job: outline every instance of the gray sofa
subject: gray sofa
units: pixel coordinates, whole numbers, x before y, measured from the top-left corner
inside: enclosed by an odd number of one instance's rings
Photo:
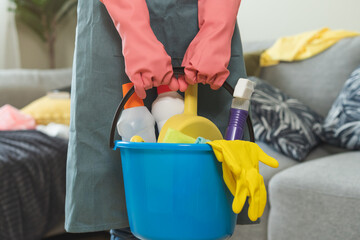
[[[264,178],[268,191],[268,202],[260,224],[250,225],[238,225],[231,239],[252,240],[307,240],[311,239],[322,240],[343,239],[341,240],[360,239],[360,177],[360,151],[351,151],[322,143],[311,151],[303,163],[298,162],[276,151],[264,143],[258,142],[264,151],[278,160],[280,165],[276,170],[260,164],[260,171]],[[275,66],[262,68],[259,77],[287,94],[300,100],[316,112],[325,117],[352,71],[360,65],[360,37],[355,37],[342,40],[322,53],[303,61],[288,63],[282,62]],[[251,52],[269,47],[273,42],[243,43],[244,52]]]

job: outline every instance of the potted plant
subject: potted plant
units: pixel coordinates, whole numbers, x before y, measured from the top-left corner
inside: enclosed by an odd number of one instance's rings
[[[57,27],[65,18],[77,5],[77,0],[9,0],[14,3],[14,8],[10,9],[15,12],[17,19],[22,22],[32,30],[46,43],[48,52],[49,62],[50,68],[55,68],[55,45],[57,37]]]

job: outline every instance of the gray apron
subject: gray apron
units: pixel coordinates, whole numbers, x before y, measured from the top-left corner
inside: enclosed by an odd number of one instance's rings
[[[65,212],[66,214],[65,229],[70,232],[89,232],[120,228],[128,226],[123,184],[120,153],[109,149],[108,141],[112,119],[117,106],[122,98],[122,84],[130,81],[124,71],[124,60],[122,53],[121,40],[104,6],[99,0],[78,0],[78,21],[76,33],[71,99],[71,111],[70,134],[67,167],[66,200]],[[180,66],[187,47],[198,31],[197,0],[147,0],[152,29],[157,37],[164,45],[167,52],[171,57],[174,66]],[[232,98],[223,87],[215,92],[207,85],[199,85],[198,113],[213,121],[224,134],[226,127]],[[227,81],[230,85],[234,86],[240,77],[246,77],[239,31],[237,25],[232,41],[232,57],[229,65],[230,75]],[[156,95],[156,89],[147,90],[145,105],[149,108]]]

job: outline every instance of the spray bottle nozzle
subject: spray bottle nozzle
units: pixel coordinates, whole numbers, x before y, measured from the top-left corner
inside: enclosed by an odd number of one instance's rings
[[[239,98],[249,100],[254,90],[255,83],[247,79],[241,78],[240,78],[237,83],[235,87],[233,95],[235,98]]]

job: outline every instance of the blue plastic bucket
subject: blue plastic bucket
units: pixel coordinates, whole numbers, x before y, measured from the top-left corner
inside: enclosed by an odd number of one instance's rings
[[[123,172],[127,210],[131,231],[137,237],[144,240],[214,240],[226,239],[233,234],[236,222],[236,215],[232,210],[232,202],[233,198],[223,181],[221,164],[216,159],[211,148],[208,144],[179,144],[157,143],[144,143],[116,141],[115,149],[120,148]]]

